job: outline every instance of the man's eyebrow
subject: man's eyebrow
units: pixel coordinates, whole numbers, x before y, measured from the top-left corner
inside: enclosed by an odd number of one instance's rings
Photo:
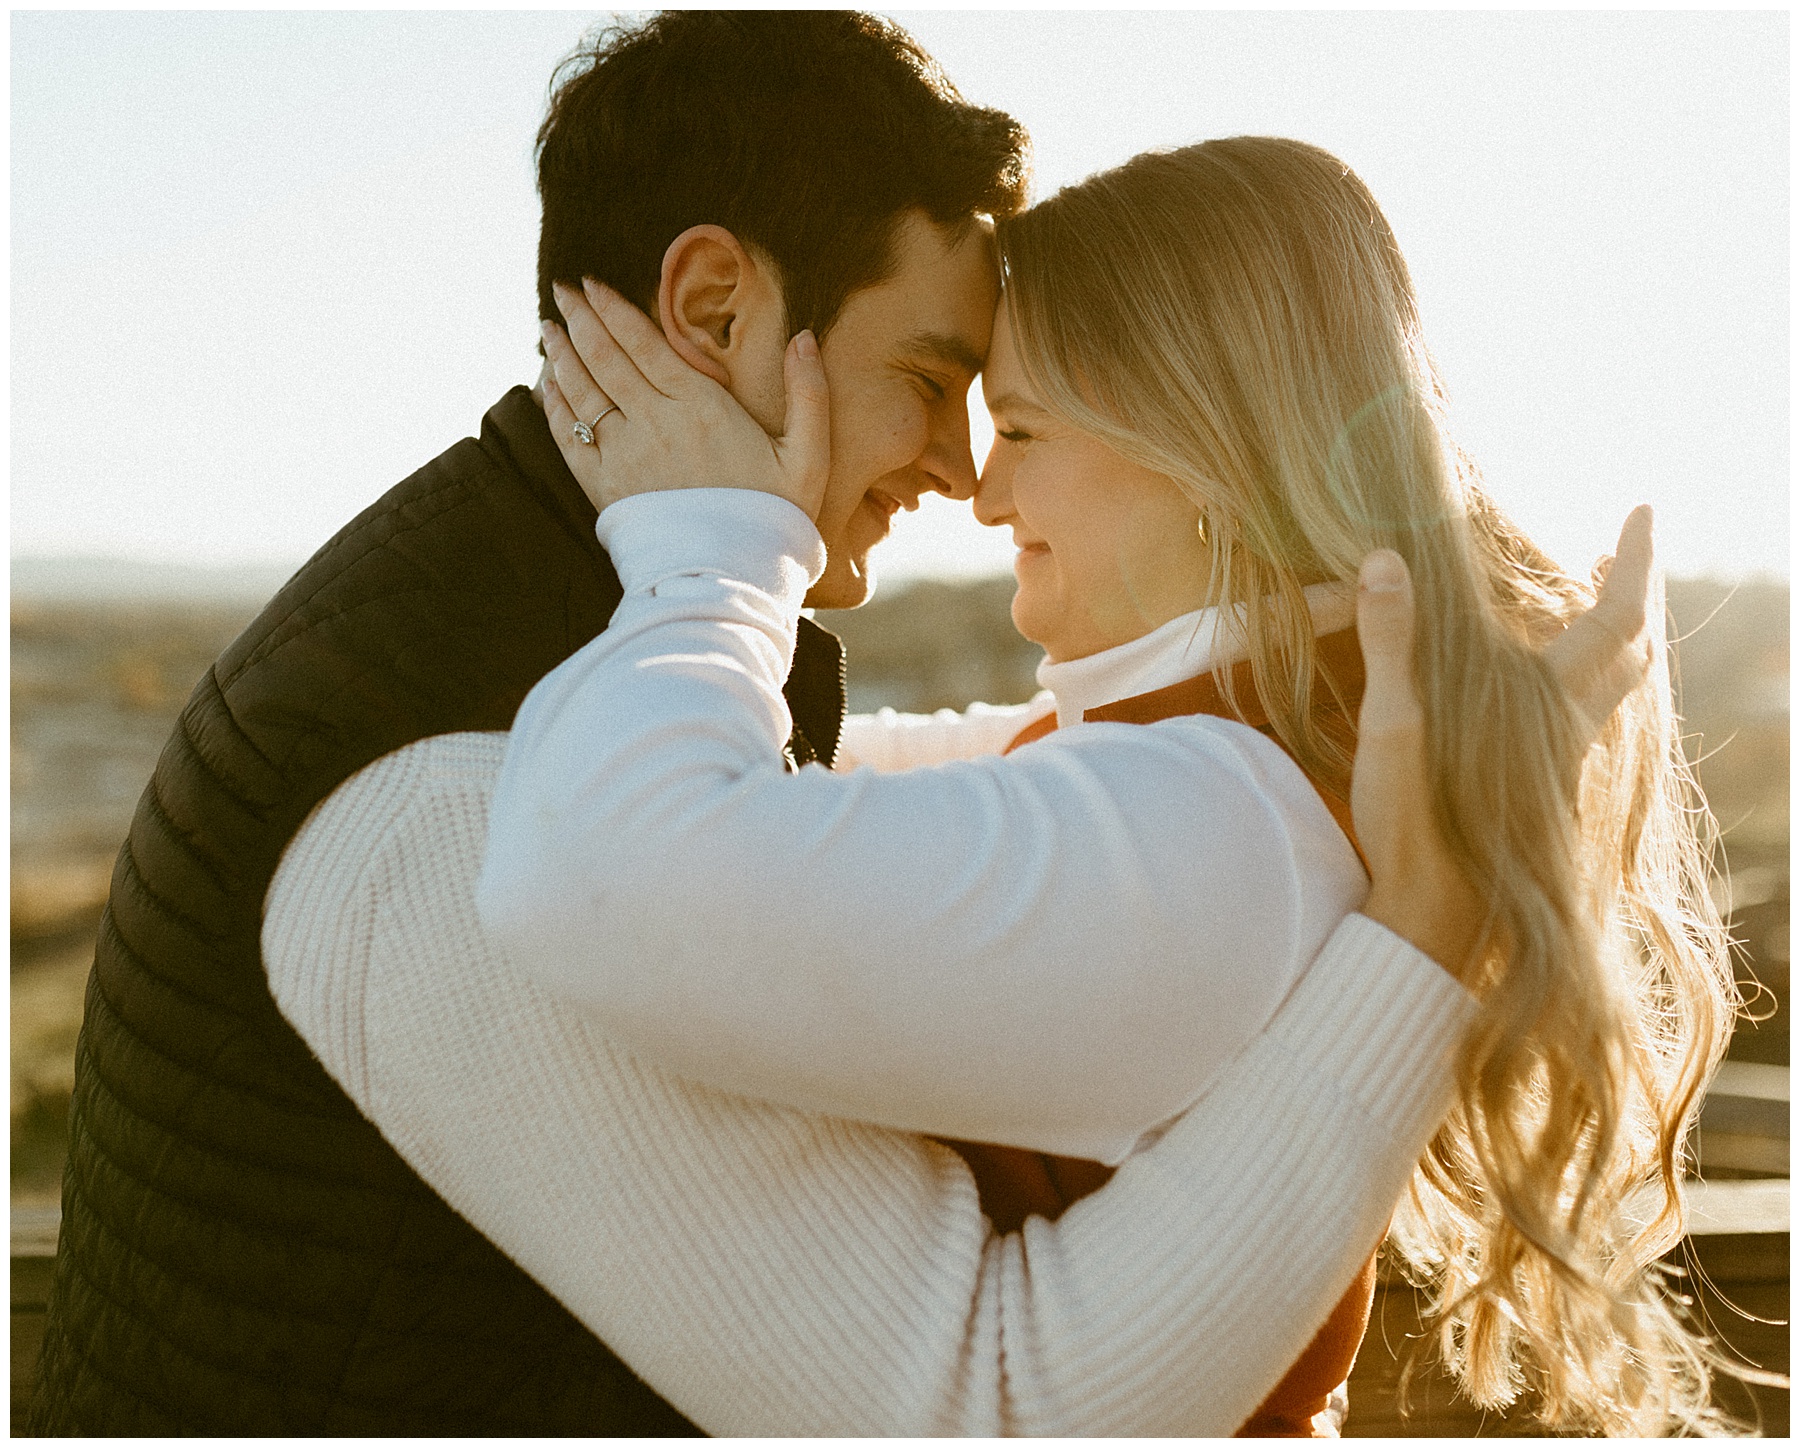
[[[984,364],[984,359],[967,340],[957,335],[933,331],[924,331],[915,334],[907,340],[903,350],[909,355],[950,363],[972,375],[980,373]]]

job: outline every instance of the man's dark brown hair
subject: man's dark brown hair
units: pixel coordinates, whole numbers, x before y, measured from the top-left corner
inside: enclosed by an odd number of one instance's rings
[[[669,11],[639,25],[606,29],[560,65],[536,150],[542,217],[538,272],[540,317],[558,319],[550,283],[594,276],[646,309],[654,302],[665,248],[682,231],[702,223],[721,225],[772,260],[783,284],[790,332],[809,327],[822,338],[851,294],[885,279],[893,264],[893,237],[902,213],[917,207],[939,224],[963,228],[979,213],[1002,218],[1023,207],[1028,174],[1028,143],[1023,127],[1003,112],[968,104],[914,39],[885,18],[845,11]]]

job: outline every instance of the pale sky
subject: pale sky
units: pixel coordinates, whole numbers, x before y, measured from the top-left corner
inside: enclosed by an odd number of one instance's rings
[[[194,564],[297,563],[376,496],[466,433],[502,391],[536,376],[534,138],[552,68],[603,12],[15,12],[12,16],[12,554],[102,554]],[[1789,573],[1788,20],[1781,12],[1007,12],[897,11],[971,98],[1011,110],[1035,136],[1038,195],[1144,149],[1240,132],[1292,135],[1332,149],[1365,177],[1393,223],[1420,290],[1427,336],[1451,387],[1456,429],[1500,500],[1551,553],[1576,566],[1605,550],[1632,504],[1655,503],[1663,561],[1673,574]],[[885,576],[1005,571],[1011,543],[944,501],[902,522],[886,551]]]

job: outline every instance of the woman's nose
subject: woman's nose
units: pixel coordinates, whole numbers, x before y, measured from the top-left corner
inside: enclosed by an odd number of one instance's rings
[[[976,482],[973,497],[973,510],[976,520],[986,526],[1001,526],[1012,516],[1012,499],[1011,482],[1014,463],[1011,449],[1003,439],[996,436]]]

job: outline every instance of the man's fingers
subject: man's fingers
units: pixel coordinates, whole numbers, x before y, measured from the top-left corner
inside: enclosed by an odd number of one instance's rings
[[[1409,570],[1399,553],[1383,549],[1370,554],[1360,569],[1357,602],[1357,628],[1364,660],[1367,684],[1361,710],[1361,732],[1417,727],[1423,720],[1414,685],[1413,668],[1414,602]]]
[[[777,446],[797,504],[815,517],[822,501],[830,464],[830,423],[829,390],[816,340],[810,330],[802,331],[791,340],[783,359],[787,401],[784,433]]]
[[[667,396],[674,397],[691,393],[694,379],[701,375],[677,354],[659,329],[645,313],[607,286],[590,278],[584,281],[585,297],[622,353],[649,384]]]
[[[1622,641],[1633,641],[1643,632],[1647,618],[1649,594],[1654,567],[1653,513],[1649,505],[1641,505],[1628,516],[1621,533],[1617,549],[1604,577],[1593,613]]]
[[[1544,649],[1544,658],[1585,718],[1592,742],[1620,702],[1642,682],[1648,670],[1651,652],[1647,632],[1654,567],[1653,516],[1648,506],[1641,506],[1628,517],[1594,607],[1577,619]]]

